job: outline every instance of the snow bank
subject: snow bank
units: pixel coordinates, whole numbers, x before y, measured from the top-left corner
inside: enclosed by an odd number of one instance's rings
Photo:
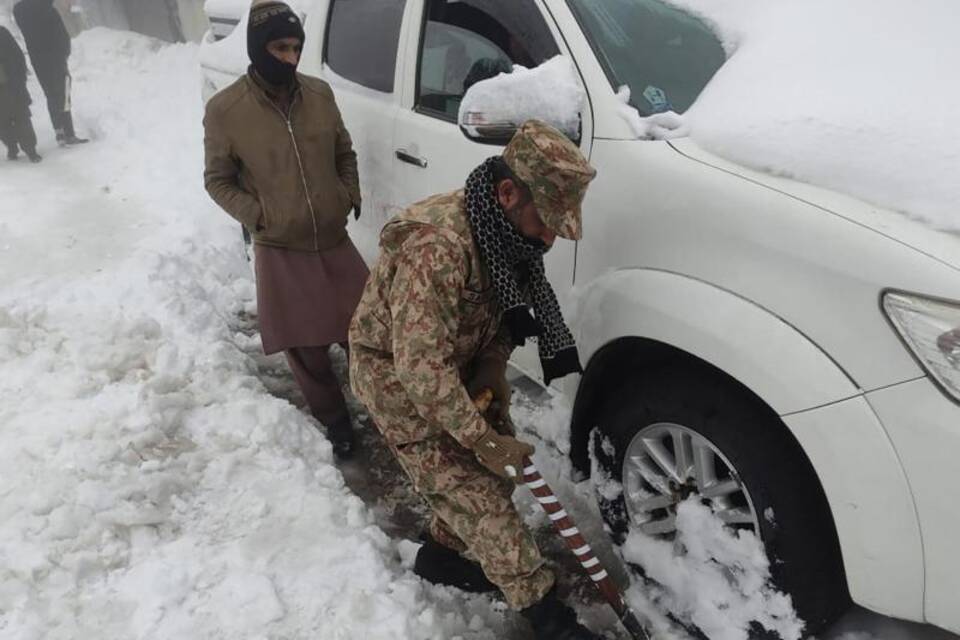
[[[828,0],[668,0],[672,4],[702,16],[717,29],[730,56],[692,108],[685,115],[695,141],[712,152],[757,169],[834,189],[924,220],[940,228],[960,229],[960,86],[949,81],[960,62],[960,43],[955,32],[960,16],[960,6],[953,0],[851,0],[839,3]]]
[[[516,64],[512,73],[501,73],[494,77],[476,83],[467,90],[460,105],[459,121],[474,125],[493,123],[510,123],[518,125],[533,117],[544,120],[574,139],[580,135],[580,114],[586,100],[586,95],[571,61],[563,55],[559,55],[530,70]]]
[[[81,131],[93,132],[93,143],[66,151],[54,148],[48,122],[38,117],[43,165],[10,164],[0,182],[4,244],[0,253],[0,483],[0,638],[13,640],[85,638],[242,638],[491,639],[502,635],[503,613],[488,601],[425,585],[402,566],[398,546],[378,529],[366,507],[348,491],[316,422],[292,405],[269,394],[256,374],[264,359],[249,317],[254,311],[254,289],[240,249],[238,227],[211,203],[202,189],[202,135],[196,46],[163,46],[146,38],[97,28],[74,41],[75,110]]]

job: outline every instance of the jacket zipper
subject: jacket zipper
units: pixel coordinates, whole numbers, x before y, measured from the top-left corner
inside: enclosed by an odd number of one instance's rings
[[[320,254],[318,235],[318,230],[315,212],[312,202],[309,195],[310,193],[301,156],[292,126],[292,119],[293,101],[291,101],[290,107],[286,115],[270,100],[271,105],[285,121],[292,143],[299,167],[301,180],[304,190],[304,196],[311,214],[311,218],[313,226],[315,251]]]

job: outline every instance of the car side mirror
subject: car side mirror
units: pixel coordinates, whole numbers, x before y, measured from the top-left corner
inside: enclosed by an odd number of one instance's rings
[[[561,131],[575,143],[579,145],[582,130],[580,113],[586,101],[586,96],[572,63],[564,56],[557,56],[533,69],[517,66],[512,73],[503,73],[475,83],[468,88],[461,102],[458,117],[458,124],[462,133],[469,139],[477,143],[503,146],[507,144],[521,125],[529,119],[539,119]]]

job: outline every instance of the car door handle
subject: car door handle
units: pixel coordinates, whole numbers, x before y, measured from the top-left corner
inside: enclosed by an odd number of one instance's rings
[[[395,151],[396,158],[403,162],[417,166],[421,168],[427,168],[428,164],[427,160],[413,155],[409,153],[404,149],[399,149]]]

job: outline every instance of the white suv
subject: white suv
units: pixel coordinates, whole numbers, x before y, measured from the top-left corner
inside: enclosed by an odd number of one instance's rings
[[[580,146],[599,173],[586,198],[583,241],[558,244],[548,255],[549,275],[567,307],[587,371],[561,388],[574,401],[570,454],[577,468],[590,474],[591,458],[623,483],[623,493],[601,506],[615,536],[636,528],[654,535],[671,535],[676,502],[695,494],[704,497],[731,526],[755,529],[767,546],[777,584],[790,593],[812,632],[841,613],[850,600],[886,615],[932,623],[960,633],[960,557],[955,550],[960,523],[960,490],[954,476],[960,449],[960,240],[847,196],[753,171],[708,154],[689,139],[639,140],[622,116],[616,87],[629,84],[642,116],[666,104],[683,113],[726,59],[717,38],[699,21],[656,0],[319,0],[300,5],[306,10],[307,41],[300,70],[330,81],[359,155],[365,213],[350,233],[371,258],[379,229],[397,210],[430,194],[456,189],[480,161],[499,152],[498,139],[457,125],[459,105],[471,72],[512,64],[535,66],[560,53],[572,60],[589,99],[581,114]],[[209,84],[218,88],[247,67],[241,55],[225,74],[223,46],[242,53],[243,28],[221,42],[207,41],[203,54]],[[515,363],[536,372],[532,354],[520,352]]]

